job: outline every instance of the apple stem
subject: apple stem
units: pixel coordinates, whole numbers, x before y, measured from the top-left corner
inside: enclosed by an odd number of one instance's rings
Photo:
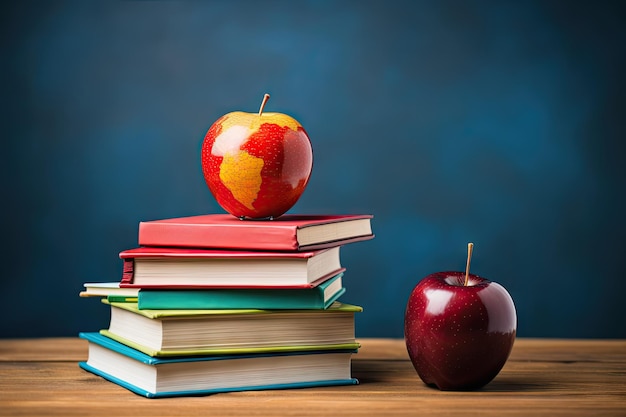
[[[469,280],[469,273],[470,265],[473,249],[474,244],[470,242],[469,244],[468,242],[468,253],[466,265],[465,275],[464,286],[468,286]]]
[[[267,94],[264,94],[263,100],[260,107],[258,115],[261,116],[265,106],[267,102],[270,97],[270,95],[266,93]]]

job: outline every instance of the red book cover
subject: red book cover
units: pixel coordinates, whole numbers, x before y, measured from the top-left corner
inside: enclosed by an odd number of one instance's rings
[[[140,222],[138,243],[142,246],[185,247],[259,250],[282,251],[302,251],[332,247],[373,238],[371,223],[372,215],[285,215],[273,220],[240,220],[229,214],[210,214]]]
[[[159,288],[311,288],[346,270],[341,265],[338,247],[313,251],[299,252],[240,251],[177,248],[140,247],[121,252],[119,256],[123,261],[123,272],[120,287]]]

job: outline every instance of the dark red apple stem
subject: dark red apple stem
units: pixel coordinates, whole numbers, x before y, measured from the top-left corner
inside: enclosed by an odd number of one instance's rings
[[[260,107],[258,115],[261,116],[265,106],[267,102],[270,97],[270,95],[266,93],[267,94],[264,94],[263,100]]]
[[[469,282],[469,273],[471,258],[473,250],[473,243],[469,242],[471,243],[468,243],[468,253],[466,265],[465,275],[464,286],[467,286]]]

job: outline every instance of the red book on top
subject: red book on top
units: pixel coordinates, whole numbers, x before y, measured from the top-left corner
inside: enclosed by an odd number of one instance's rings
[[[120,257],[124,262],[120,287],[160,288],[311,288],[346,270],[341,265],[339,253],[341,247],[337,246],[332,248],[298,252],[244,251],[177,248],[142,247],[126,250],[120,253]]]
[[[144,246],[232,249],[243,250],[296,251],[312,250],[343,245],[349,243],[374,238],[371,227],[371,215],[285,215],[273,220],[241,220],[229,214],[210,214],[140,222],[138,244]]]

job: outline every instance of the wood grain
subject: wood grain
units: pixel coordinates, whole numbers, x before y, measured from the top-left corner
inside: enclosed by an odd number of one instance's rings
[[[329,416],[341,413],[366,416],[411,416],[422,415],[445,416],[455,415],[508,416],[626,416],[626,340],[583,340],[517,339],[511,356],[501,373],[482,390],[473,392],[442,392],[425,386],[419,379],[408,358],[403,340],[387,339],[361,339],[362,348],[353,360],[353,374],[361,383],[355,386],[232,393],[207,396],[163,399],[146,399],[80,369],[76,363],[87,358],[86,342],[73,338],[0,340],[0,416],[108,416],[112,415],[195,416]]]

